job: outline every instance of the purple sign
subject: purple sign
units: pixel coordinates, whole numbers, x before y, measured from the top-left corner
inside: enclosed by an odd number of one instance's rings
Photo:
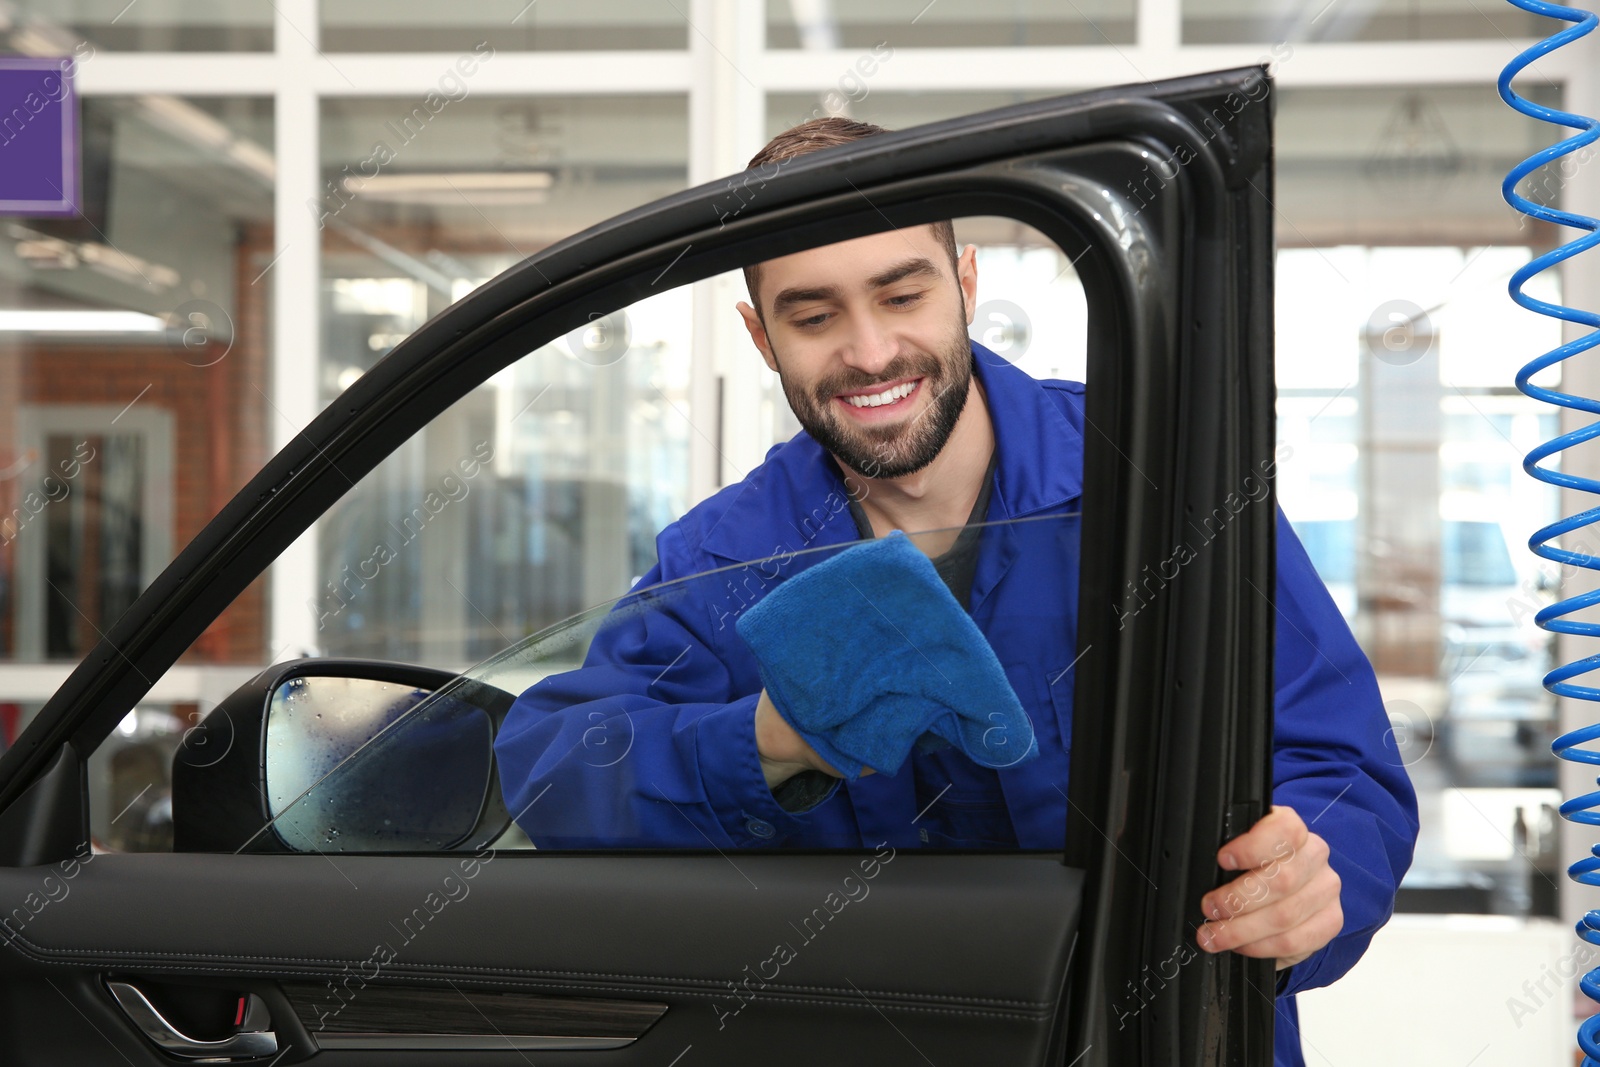
[[[0,57],[0,216],[60,216],[77,214],[80,204],[78,100],[72,82],[76,59]]]

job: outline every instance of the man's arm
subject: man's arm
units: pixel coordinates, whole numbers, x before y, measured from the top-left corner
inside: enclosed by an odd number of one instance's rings
[[[826,812],[790,813],[774,798],[771,785],[814,764],[801,763],[769,784],[768,765],[757,740],[757,707],[761,689],[755,663],[734,631],[734,618],[711,601],[726,583],[688,581],[654,594],[629,597],[612,612],[594,638],[582,668],[541,680],[518,698],[495,741],[506,805],[533,841],[543,848],[763,846],[789,842],[799,833],[840,845],[847,827]],[[637,584],[641,590],[702,569],[674,525],[657,538],[661,562]]]
[[[1278,516],[1278,549],[1273,812],[1219,851],[1219,865],[1244,873],[1203,898],[1202,910],[1209,919],[1197,930],[1197,941],[1210,951],[1230,950],[1279,960],[1279,992],[1288,993],[1330,984],[1353,966],[1391,913],[1399,881],[1410,864],[1418,830],[1416,797],[1393,737],[1373,671],[1280,509]]]

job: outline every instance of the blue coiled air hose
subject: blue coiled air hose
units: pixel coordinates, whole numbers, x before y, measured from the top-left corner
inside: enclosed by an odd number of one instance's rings
[[[1521,291],[1524,282],[1548,268],[1600,243],[1600,221],[1535,203],[1517,194],[1514,187],[1532,171],[1594,143],[1600,136],[1600,121],[1536,104],[1517,95],[1510,86],[1513,78],[1535,60],[1592,32],[1599,20],[1595,13],[1537,0],[1508,0],[1525,11],[1574,23],[1522,52],[1505,66],[1498,79],[1499,96],[1510,106],[1529,117],[1578,130],[1576,134],[1527,158],[1509,171],[1502,185],[1503,196],[1512,207],[1535,219],[1586,231],[1582,236],[1530,261],[1512,276],[1508,292],[1519,305],[1537,313],[1589,327],[1591,331],[1528,362],[1517,374],[1516,384],[1525,395],[1562,407],[1600,417],[1600,401],[1531,384],[1534,374],[1600,345],[1600,314],[1538,300]],[[1600,481],[1540,466],[1542,460],[1600,436],[1599,418],[1537,446],[1524,459],[1524,470],[1543,483],[1600,495]],[[1528,542],[1533,553],[1558,564],[1600,570],[1600,557],[1550,543],[1600,521],[1600,507],[1592,507],[1539,529]],[[1549,632],[1600,637],[1600,624],[1568,617],[1600,603],[1600,590],[1564,598],[1536,613],[1536,622]],[[1557,666],[1545,676],[1545,688],[1558,695],[1600,702],[1600,688],[1570,681],[1600,667],[1599,653]],[[1558,758],[1593,766],[1600,765],[1600,750],[1586,746],[1600,739],[1599,723],[1557,736],[1551,747]],[[1561,815],[1576,823],[1600,827],[1600,793],[1599,789],[1562,802]],[[1600,1067],[1600,1015],[1592,1016],[1578,1028],[1578,1043],[1585,1055],[1584,1067]],[[1600,843],[1586,857],[1570,865],[1568,875],[1583,885],[1600,886]],[[1590,910],[1576,926],[1578,937],[1600,946],[1600,910]],[[1579,985],[1589,998],[1600,1002],[1600,970],[1585,973]]]

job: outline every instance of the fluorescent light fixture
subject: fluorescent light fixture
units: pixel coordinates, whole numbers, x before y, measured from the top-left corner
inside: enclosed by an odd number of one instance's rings
[[[53,333],[146,333],[161,332],[166,329],[166,322],[158,317],[133,311],[113,310],[44,310],[0,309],[0,332]]]
[[[363,177],[347,178],[346,183],[355,193],[370,194],[381,191],[394,192],[413,192],[458,191],[464,192],[548,189],[553,185],[553,176],[547,171],[534,170],[517,172],[491,172],[381,173],[369,178]]]
[[[441,205],[464,202],[506,204],[543,203],[554,182],[553,175],[547,171],[534,170],[518,172],[484,172],[382,173],[369,177],[352,176],[344,179],[344,186],[351,196],[381,201]]]
[[[174,136],[226,158],[269,185],[276,179],[275,159],[270,151],[248,139],[237,135],[217,118],[188,102],[172,95],[147,95],[139,98],[148,119]]]
[[[97,242],[85,242],[77,247],[77,254],[90,268],[108,276],[133,284],[140,284],[163,289],[172,289],[181,282],[181,275],[174,269],[124,252],[111,246]]]
[[[33,267],[47,269],[75,269],[81,265],[130,284],[161,289],[172,289],[182,281],[181,275],[173,268],[128,254],[107,244],[91,241],[78,243],[47,236],[17,224],[10,224],[4,229],[16,239],[15,253]]]

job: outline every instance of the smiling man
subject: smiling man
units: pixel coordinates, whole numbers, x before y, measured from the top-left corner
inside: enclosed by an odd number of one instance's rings
[[[881,233],[758,263],[746,269],[750,301],[738,307],[756,349],[778,378],[804,432],[773,449],[759,468],[688,512],[658,537],[659,561],[640,588],[755,560],[742,581],[687,582],[652,612],[619,613],[595,638],[582,669],[543,680],[518,699],[496,742],[506,797],[528,833],[540,846],[855,847],[879,845],[1059,849],[1066,817],[1076,616],[1084,385],[1033,379],[966,336],[977,303],[976,249],[957,249],[949,222]],[[1282,993],[1329,983],[1351,967],[1389,915],[1417,835],[1416,799],[1393,742],[1372,671],[1280,511],[1275,662],[1274,809],[1218,851],[1218,865],[1238,875],[1199,902],[1198,948],[1275,959]],[[882,537],[910,530],[961,610],[969,613],[1031,721],[1038,756],[1006,765],[976,763],[960,747],[917,748],[894,773],[842,776],[770,697],[753,653],[735,632],[741,613],[808,566],[805,556],[771,556]],[[750,163],[758,167],[884,131],[844,119],[818,119],[780,135]],[[844,679],[905,683],[879,664],[883,649],[848,648],[821,668]],[[1280,1006],[1277,1062],[1301,1063],[1292,999]],[[806,656],[839,643],[800,624],[789,643]],[[595,732],[628,741],[626,758],[596,759]],[[926,673],[913,656],[905,673]]]

